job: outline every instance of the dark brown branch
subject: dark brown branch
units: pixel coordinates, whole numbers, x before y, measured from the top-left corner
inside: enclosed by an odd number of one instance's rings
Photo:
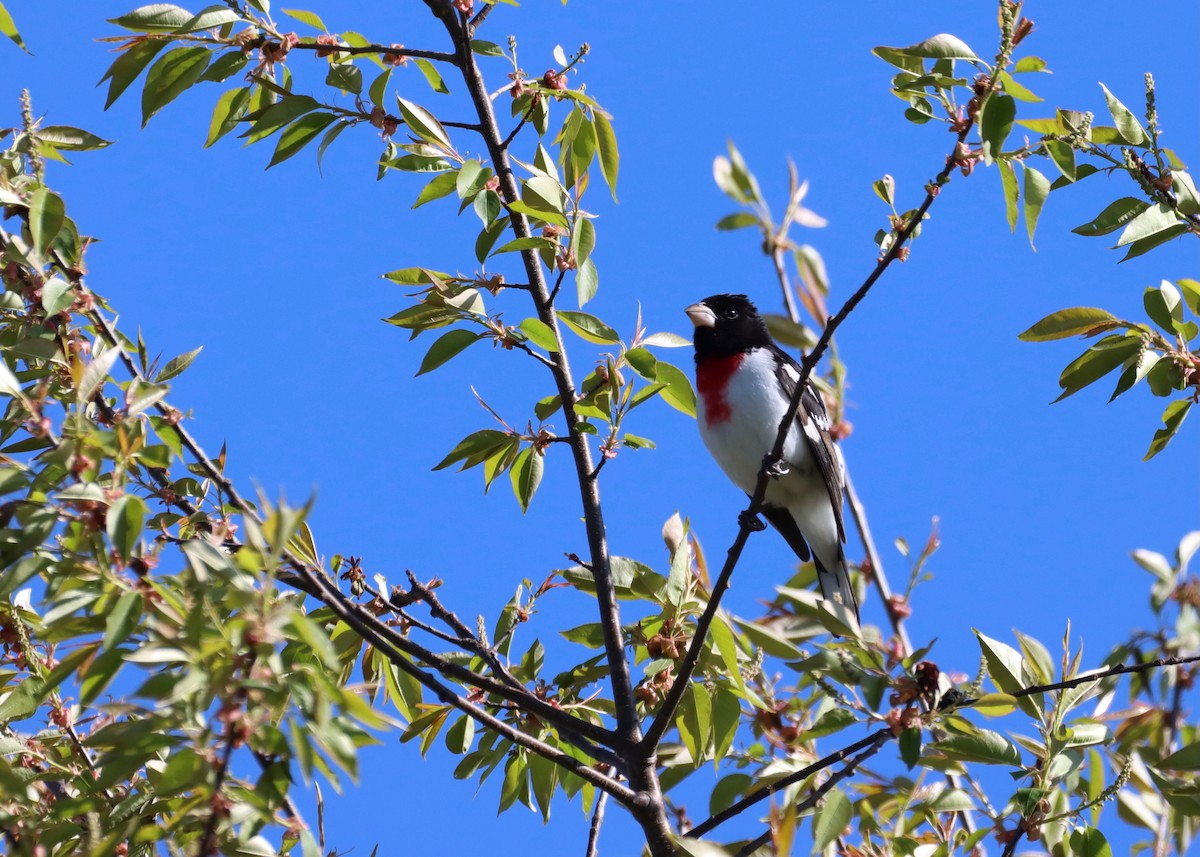
[[[226,725],[223,747],[214,776],[209,814],[197,853],[203,857],[219,854],[220,846],[216,839],[217,829],[220,819],[228,814],[221,811],[221,790],[226,779],[235,742],[234,725],[231,723]]]
[[[1200,655],[1183,657],[1167,657],[1140,664],[1121,665],[1097,672],[1084,675],[1068,680],[1050,684],[1029,687],[1016,691],[1012,695],[1018,698],[1051,691],[1072,688],[1085,683],[1098,681],[1113,676],[1131,673],[1138,673],[1160,668],[1176,666],[1200,662]],[[979,700],[972,699],[961,703],[958,708],[972,705]]]
[[[867,748],[873,753],[894,736],[890,727],[883,727],[865,738],[780,779],[761,787],[721,812],[714,815],[689,831],[689,836],[698,838],[778,792]]]
[[[405,657],[402,649],[393,645],[399,635],[388,635],[390,639],[377,639],[369,622],[370,614],[364,616],[356,605],[347,603],[341,593],[323,576],[306,567],[301,573],[308,578],[310,583],[322,592],[321,601],[332,609],[338,617],[381,651],[401,670],[416,680],[435,695],[442,703],[456,708],[515,744],[544,757],[570,771],[586,781],[611,794],[627,806],[634,806],[638,796],[631,790],[588,765],[503,721],[460,696]],[[434,656],[433,660],[448,663]],[[601,752],[602,757],[612,755]]]
[[[590,825],[585,857],[598,857],[598,845],[600,829],[603,822],[605,808],[608,795],[602,792],[598,797]]]
[[[520,251],[537,317],[553,331],[559,349],[550,356],[556,366],[553,372],[565,423],[568,427],[596,591],[597,606],[607,660],[619,741],[625,745],[623,752],[630,783],[639,799],[631,808],[644,833],[651,854],[662,857],[676,853],[658,779],[653,747],[633,747],[641,737],[641,729],[612,573],[606,531],[597,480],[588,478],[594,469],[590,441],[577,427],[580,421],[575,411],[574,383],[567,354],[540,258],[533,249]],[[497,123],[494,106],[470,45],[470,31],[447,0],[424,0],[433,14],[442,22],[456,50],[460,71],[482,127],[481,134],[499,182],[500,199],[510,203],[520,198],[520,190]],[[512,215],[509,226],[517,239],[531,236],[528,218],[519,212]]]
[[[806,798],[795,805],[797,816],[816,805],[836,784],[853,775],[857,766],[876,753],[891,736],[888,729],[888,734],[879,736],[857,756],[849,761],[846,766],[831,776]],[[746,845],[738,853],[738,857],[748,857],[770,842],[772,833],[768,830],[759,837]]]

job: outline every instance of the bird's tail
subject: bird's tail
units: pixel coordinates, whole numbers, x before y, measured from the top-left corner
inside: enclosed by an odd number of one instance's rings
[[[814,550],[813,557],[819,582],[824,598],[828,600],[838,602],[853,612],[856,620],[859,616],[859,608],[855,592],[844,559],[840,551],[836,562],[831,568],[827,568],[816,555]]]

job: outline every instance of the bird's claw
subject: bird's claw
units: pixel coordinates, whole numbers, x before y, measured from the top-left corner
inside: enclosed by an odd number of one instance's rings
[[[748,510],[743,510],[739,515],[738,521],[740,525],[752,532],[760,532],[764,530],[766,526],[757,515],[752,513]]]
[[[772,479],[778,479],[790,472],[789,468],[782,458],[777,460],[769,454],[763,458],[763,471]]]

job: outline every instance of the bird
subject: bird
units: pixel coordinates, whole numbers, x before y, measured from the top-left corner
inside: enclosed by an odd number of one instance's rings
[[[704,445],[731,481],[749,495],[753,493],[766,455],[773,449],[777,434],[801,374],[801,366],[772,340],[765,321],[745,294],[717,294],[684,308],[694,326],[698,426]],[[843,504],[846,481],[844,460],[830,433],[830,422],[821,395],[806,381],[796,417],[787,434],[778,476],[768,482],[762,513],[802,561],[813,560],[824,599],[842,604],[858,618],[858,602],[846,567]]]

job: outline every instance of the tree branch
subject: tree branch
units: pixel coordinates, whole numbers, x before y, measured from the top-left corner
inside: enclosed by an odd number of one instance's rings
[[[633,812],[645,834],[650,851],[656,857],[672,855],[675,851],[656,770],[656,757],[652,746],[634,747],[642,736],[613,578],[597,479],[589,478],[594,469],[588,437],[578,429],[579,419],[575,411],[575,386],[546,277],[537,253],[529,249],[521,252],[537,317],[551,329],[559,348],[550,356],[555,366],[553,373],[570,439],[587,536],[598,609],[613,696],[618,737],[627,747],[625,762],[631,786],[639,793]],[[423,0],[437,18],[442,21],[456,50],[460,71],[481,123],[481,134],[500,185],[500,198],[510,204],[520,198],[520,189],[500,133],[492,101],[470,45],[469,27],[456,15],[453,6],[445,0]],[[518,212],[511,217],[510,227],[517,238],[531,236],[528,217]]]
[[[796,804],[796,816],[816,805],[836,784],[852,775],[857,767],[868,758],[874,755],[891,736],[889,729],[889,734],[876,736],[874,742],[869,745],[857,756],[849,761],[846,766],[831,776],[806,798]],[[769,829],[759,837],[746,845],[738,853],[738,857],[748,857],[771,841],[772,834]]]
[[[692,828],[687,835],[691,837],[700,837],[740,814],[756,804],[824,769],[829,767],[859,751],[870,747],[873,755],[883,744],[895,737],[890,727],[884,727],[872,733],[863,739],[821,759],[802,769],[761,787],[726,809]],[[861,759],[852,763],[857,765]]]

